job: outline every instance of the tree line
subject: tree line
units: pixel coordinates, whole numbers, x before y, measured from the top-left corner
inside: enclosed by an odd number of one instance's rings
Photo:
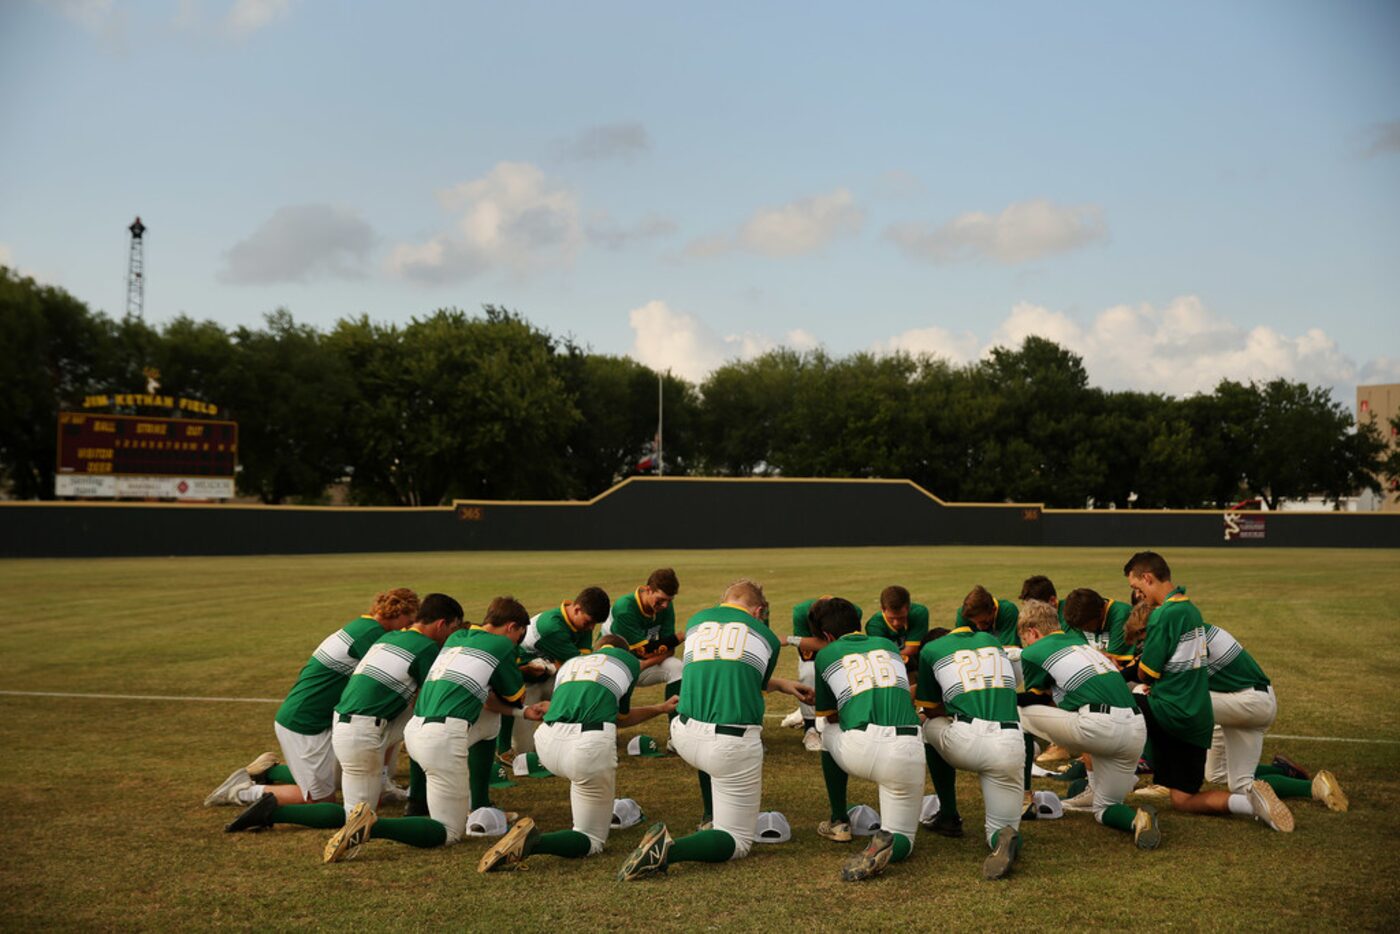
[[[1325,389],[1280,379],[1264,383],[1221,382],[1214,391],[1183,398],[1092,387],[1080,356],[1035,336],[966,366],[927,356],[780,351],[719,367],[699,385],[549,334],[516,313],[488,304],[479,315],[446,308],[397,326],[351,316],[324,330],[298,323],[283,309],[268,315],[261,326],[231,328],[182,316],[159,326],[94,311],[67,293],[0,268],[0,351],[10,370],[0,394],[0,480],[16,498],[52,498],[58,411],[77,407],[86,395],[140,390],[151,367],[159,372],[162,393],[211,402],[240,426],[238,490],[268,503],[323,502],[330,485],[345,483],[353,502],[369,505],[437,506],[458,498],[513,499],[589,498],[631,473],[653,452],[659,392],[665,401],[665,474],[909,478],[947,500],[1043,502],[1052,506],[1223,507],[1253,496],[1269,504],[1317,493],[1335,499],[1366,489],[1380,490],[1383,476],[1400,472],[1377,425],[1355,426],[1350,410]]]

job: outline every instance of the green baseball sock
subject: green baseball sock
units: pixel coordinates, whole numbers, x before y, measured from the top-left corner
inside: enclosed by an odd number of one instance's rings
[[[272,823],[286,823],[321,829],[338,829],[344,825],[346,813],[343,806],[333,803],[315,803],[315,804],[281,805],[272,812]]]
[[[1103,825],[1120,831],[1133,832],[1133,824],[1136,814],[1136,809],[1123,804],[1114,804],[1105,809],[1099,819]]]
[[[830,818],[833,823],[843,823],[848,821],[847,793],[849,775],[837,764],[830,752],[822,751],[821,756],[822,771],[830,807]]]
[[[899,833],[893,833],[893,851],[890,862],[898,862],[902,861],[908,857],[912,851],[913,847],[912,841],[904,835]]]
[[[481,740],[468,748],[470,804],[472,809],[491,806],[490,793],[490,786],[495,754],[495,744],[490,740]]]
[[[427,794],[426,774],[416,761],[410,758],[409,762],[410,768],[410,776],[408,792],[408,800],[416,804],[420,804],[426,807]]]
[[[681,680],[669,682],[665,685],[664,694],[664,699],[669,699],[673,697],[679,696],[681,688]],[[677,712],[674,710],[668,713],[668,722],[677,716]]]
[[[693,861],[717,863],[730,860],[735,852],[735,841],[727,832],[715,830],[697,832],[674,841],[669,851],[668,863]]]
[[[552,855],[567,858],[580,858],[588,856],[591,850],[591,841],[585,834],[571,830],[565,830],[541,834],[525,855],[538,854]]]
[[[296,782],[292,772],[286,765],[278,764],[269,768],[264,774],[260,784],[295,784]]]
[[[698,775],[702,801],[702,822],[712,821],[713,816],[713,798],[711,778],[706,772],[700,771]]]
[[[1309,780],[1292,778],[1282,775],[1267,774],[1261,777],[1262,781],[1266,782],[1280,798],[1312,798],[1312,782]]]
[[[926,743],[924,749],[928,770],[938,798],[940,811],[949,818],[960,818],[957,805],[956,788],[956,772],[931,745]]]
[[[500,729],[496,739],[495,748],[498,753],[506,753],[511,749],[515,720],[514,716],[502,715]]]
[[[1256,767],[1254,774],[1254,778],[1264,778],[1270,776],[1285,776],[1288,774],[1282,769],[1276,766],[1262,763]]]
[[[421,848],[433,848],[445,845],[447,836],[445,827],[437,821],[427,817],[401,817],[399,818],[380,818],[373,825],[370,832],[370,838],[391,840]]]
[[[1023,773],[1023,790],[1031,790],[1032,767],[1034,762],[1034,748],[1035,744],[1031,734],[1024,734],[1025,754]]]

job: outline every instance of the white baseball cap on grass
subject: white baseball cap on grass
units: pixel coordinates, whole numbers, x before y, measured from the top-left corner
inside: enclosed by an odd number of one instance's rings
[[[467,825],[467,836],[501,836],[508,830],[508,824],[504,811],[494,807],[483,807],[472,811],[468,818]]]
[[[612,829],[625,829],[635,826],[644,820],[644,815],[636,800],[629,798],[615,799],[611,824]]]
[[[756,824],[756,842],[768,844],[776,844],[786,842],[791,839],[791,826],[783,814],[777,811],[759,813]]]
[[[870,836],[881,829],[880,816],[876,810],[868,805],[855,805],[848,809],[848,821],[850,825],[852,834],[859,836]]]
[[[1047,790],[1040,790],[1033,793],[1033,804],[1036,810],[1037,819],[1046,820],[1058,819],[1064,816],[1064,812],[1061,801],[1055,792]]]

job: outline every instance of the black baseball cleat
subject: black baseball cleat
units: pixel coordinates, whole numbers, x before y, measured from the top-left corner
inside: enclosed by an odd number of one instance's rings
[[[257,801],[250,805],[225,827],[225,832],[231,833],[245,831],[259,831],[273,826],[272,813],[279,807],[275,794],[268,792],[262,795]]]
[[[1283,755],[1274,755],[1271,765],[1283,771],[1286,776],[1290,778],[1305,780],[1311,780],[1312,776],[1308,771],[1289,758]]]
[[[929,821],[921,823],[921,828],[940,835],[954,838],[963,836],[963,823],[960,816],[949,816],[940,811]]]

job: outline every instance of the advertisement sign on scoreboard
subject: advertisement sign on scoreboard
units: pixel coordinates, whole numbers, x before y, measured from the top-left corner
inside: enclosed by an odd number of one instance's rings
[[[60,412],[58,430],[58,467],[54,492],[60,496],[201,499],[233,497],[238,441],[237,423],[229,421]]]

